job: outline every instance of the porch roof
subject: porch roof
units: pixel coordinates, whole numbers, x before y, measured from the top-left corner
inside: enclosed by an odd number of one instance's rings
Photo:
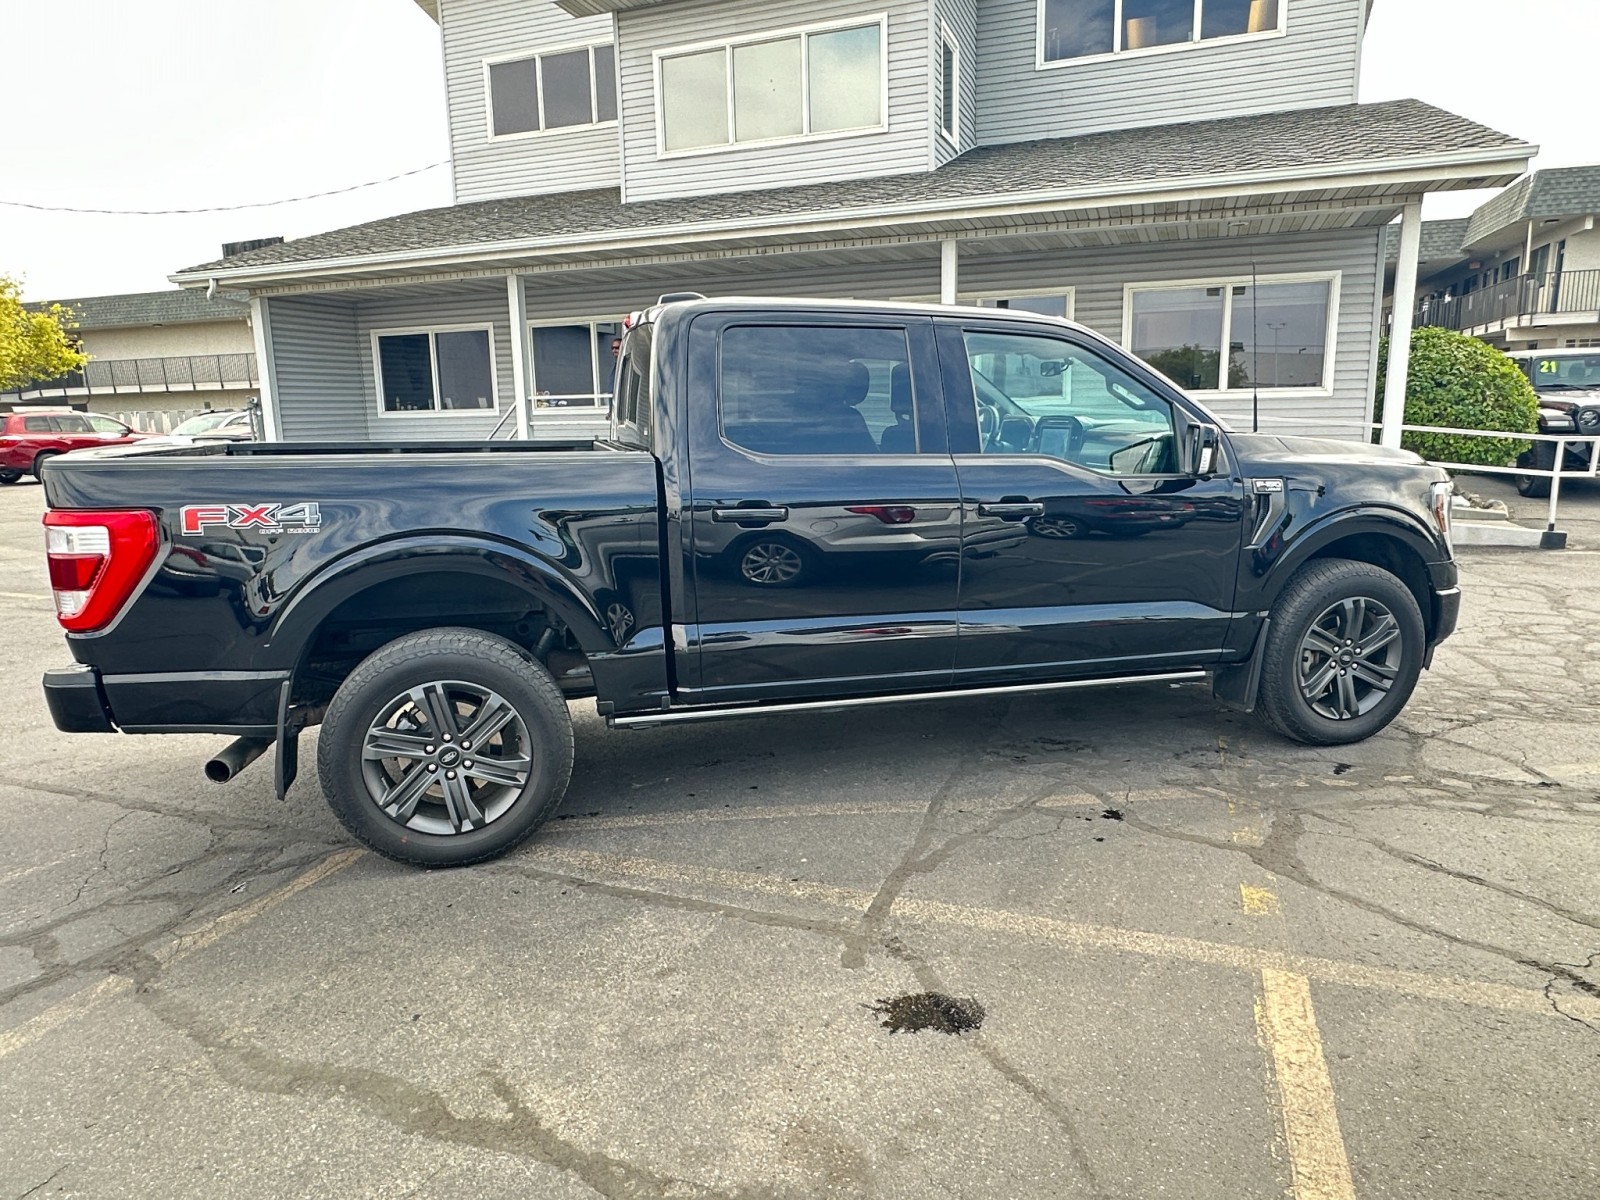
[[[412,213],[295,240],[189,268],[171,276],[179,284],[227,283],[263,287],[298,278],[354,278],[475,266],[499,266],[646,249],[800,243],[817,237],[962,233],[982,225],[1038,214],[1250,196],[1298,202],[1373,203],[1372,197],[1502,185],[1521,174],[1536,146],[1413,99],[1265,114],[976,148],[936,171],[626,204],[614,188],[486,201]]]

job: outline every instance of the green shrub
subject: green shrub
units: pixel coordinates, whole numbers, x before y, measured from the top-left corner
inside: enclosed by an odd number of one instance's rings
[[[1405,424],[1530,434],[1537,431],[1538,405],[1535,391],[1521,370],[1501,351],[1477,339],[1441,328],[1423,327],[1413,332],[1405,412]],[[1532,446],[1530,442],[1509,438],[1492,439],[1454,435],[1405,433],[1402,445],[1430,460],[1489,466],[1507,466]],[[1385,338],[1380,345],[1378,397],[1384,396],[1390,343]]]

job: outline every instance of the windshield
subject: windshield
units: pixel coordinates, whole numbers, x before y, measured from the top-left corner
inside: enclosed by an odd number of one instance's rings
[[[1537,390],[1600,390],[1600,354],[1586,355],[1535,357],[1521,360],[1520,364]]]
[[[194,436],[220,428],[235,416],[234,411],[203,413],[179,424],[173,431],[173,436]]]

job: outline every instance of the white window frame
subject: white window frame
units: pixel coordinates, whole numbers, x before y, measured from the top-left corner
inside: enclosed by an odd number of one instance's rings
[[[1130,354],[1136,354],[1133,345],[1133,297],[1139,292],[1221,287],[1224,301],[1221,334],[1222,365],[1219,369],[1219,383],[1223,382],[1231,344],[1234,303],[1233,287],[1254,287],[1293,283],[1326,283],[1330,286],[1322,374],[1323,384],[1319,387],[1263,387],[1200,389],[1180,389],[1201,397],[1244,398],[1257,394],[1274,398],[1296,398],[1328,399],[1334,397],[1342,272],[1322,272],[1219,276],[1177,280],[1163,280],[1129,283],[1124,288],[1121,346]]]
[[[411,419],[450,418],[497,415],[502,411],[494,324],[490,323],[415,326],[374,329],[369,333],[378,415],[383,418]],[[489,339],[489,362],[494,404],[492,409],[444,409],[442,404],[436,334],[486,331]],[[383,337],[417,335],[429,335],[434,407],[428,410],[416,411],[390,411],[385,408],[381,357],[378,340]]]
[[[614,42],[599,41],[565,45],[534,51],[524,51],[484,58],[481,65],[483,86],[486,140],[493,143],[516,141],[614,127],[619,123],[616,118],[554,128],[546,128],[545,105],[546,93],[543,70],[543,58],[585,50],[589,51],[590,97],[592,115],[598,113],[598,81],[595,69],[594,53],[596,49],[608,46],[613,48],[614,75],[613,84],[618,88],[617,107],[620,114],[620,62],[616,55]],[[491,67],[508,63],[535,61],[538,84],[538,111],[540,128],[511,134],[496,134]]]
[[[627,318],[625,314],[531,319],[526,323],[525,341],[529,378],[529,402],[531,418],[535,420],[571,421],[585,416],[609,419],[615,405],[615,394],[603,390],[600,367],[595,327],[602,323],[625,324]],[[596,391],[591,395],[597,401],[594,405],[562,408],[540,407],[532,332],[538,328],[558,328],[588,325],[591,333],[591,372]],[[548,399],[589,398],[590,394],[575,394],[561,393]]]
[[[1075,286],[1046,288],[969,291],[958,291],[958,303],[977,306],[987,301],[1060,297],[1065,299],[1065,320],[1075,320]],[[1002,311],[1024,311],[1020,310],[997,310]],[[1027,313],[1036,316],[1040,314]]]
[[[657,159],[672,159],[879,135],[889,132],[889,41],[887,12],[877,14],[765,31],[732,39],[719,39],[655,50],[653,57],[654,109]],[[880,123],[875,126],[820,133],[809,132],[768,139],[735,141],[736,118],[733,79],[733,50],[740,46],[799,37],[801,44],[801,112],[803,128],[810,124],[809,35],[862,28],[877,25],[880,32]],[[722,48],[725,59],[728,139],[727,143],[670,151],[666,148],[665,125],[665,102],[662,71],[664,60]]]
[[[1046,0],[1036,0],[1036,70],[1056,69],[1120,59],[1137,58],[1211,47],[1228,46],[1282,38],[1287,35],[1289,6],[1293,0],[1279,0],[1277,28],[1265,31],[1205,39],[1201,38],[1205,0],[1195,0],[1195,13],[1191,41],[1138,49],[1124,49],[1122,45],[1124,0],[1113,0],[1113,51],[1055,61],[1045,57],[1046,15]]]
[[[960,149],[961,117],[961,64],[960,45],[942,19],[939,23],[939,38],[940,108],[936,119],[939,133],[953,148]],[[946,97],[943,79],[943,55],[946,48],[951,52],[952,62],[950,96]],[[950,108],[952,128],[946,129],[944,123],[944,105],[948,99]]]

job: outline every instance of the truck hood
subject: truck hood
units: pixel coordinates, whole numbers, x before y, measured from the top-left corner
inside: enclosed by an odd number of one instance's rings
[[[1289,468],[1326,466],[1345,467],[1414,468],[1425,467],[1425,460],[1413,452],[1366,443],[1328,439],[1255,434],[1233,434],[1230,441],[1245,467],[1275,468],[1281,471]]]

